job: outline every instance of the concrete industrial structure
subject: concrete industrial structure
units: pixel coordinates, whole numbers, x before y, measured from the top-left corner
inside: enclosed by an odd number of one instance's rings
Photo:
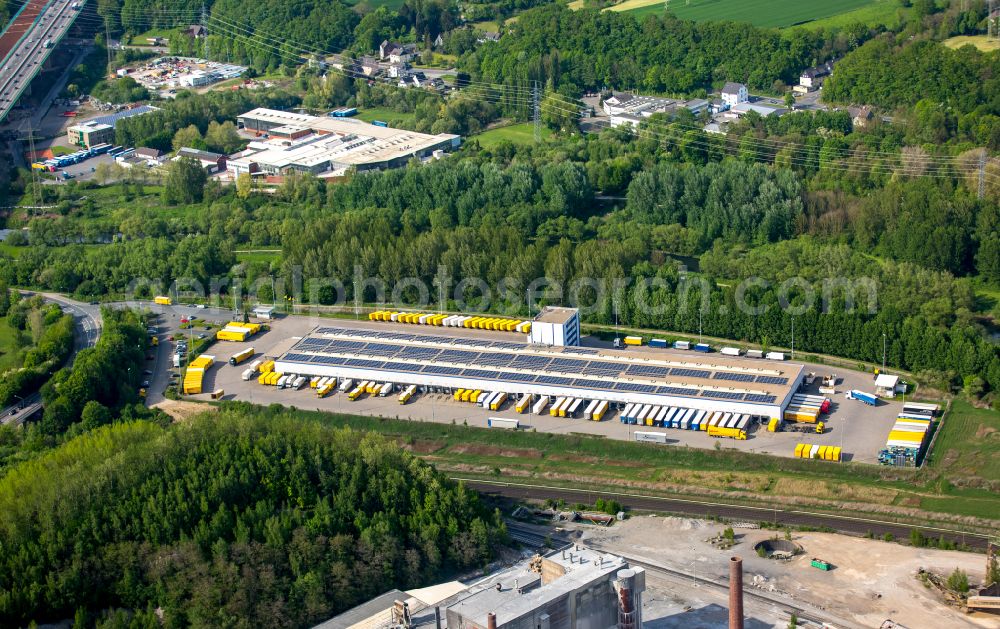
[[[645,590],[645,571],[640,567],[632,568],[620,557],[579,546],[571,546],[543,555],[535,555],[505,570],[468,585],[454,582],[407,592],[393,590],[319,625],[315,629],[371,629],[383,627],[470,629],[637,629],[641,627],[642,594]]]
[[[230,160],[228,169],[234,177],[242,173],[280,175],[295,171],[317,174],[325,173],[340,174],[352,167],[359,171],[400,167],[413,158],[430,157],[436,150],[451,151],[460,145],[461,136],[449,134],[432,135],[372,124],[349,118],[321,117],[269,109],[259,108],[238,116],[238,127],[262,136],[251,141],[247,149]]]
[[[532,344],[559,346],[578,346],[580,342],[580,326],[579,313],[577,309],[556,307],[546,307],[533,319],[529,339]]]
[[[115,130],[113,126],[92,121],[88,121],[80,124],[70,126],[67,130],[67,139],[70,144],[88,148],[102,144],[113,144],[115,140]]]
[[[711,412],[736,413],[762,419],[781,418],[803,378],[803,365],[711,356],[692,352],[690,357],[645,347],[640,351],[610,350],[542,344],[504,340],[489,341],[450,333],[446,329],[422,328],[415,334],[321,325],[302,337],[277,358],[274,370],[281,373],[437,388],[447,393],[467,389],[543,397],[606,401],[614,409],[636,404]],[[572,329],[573,316],[558,311],[540,314],[541,322]]]

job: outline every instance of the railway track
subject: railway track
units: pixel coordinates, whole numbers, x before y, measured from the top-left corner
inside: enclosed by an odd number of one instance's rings
[[[561,499],[567,502],[586,502],[591,504],[598,498],[613,497],[633,509],[674,513],[699,517],[715,517],[733,521],[767,522],[774,526],[826,528],[840,533],[881,537],[888,533],[899,539],[907,539],[914,528],[919,529],[923,535],[936,538],[941,537],[956,544],[979,550],[985,550],[991,537],[985,534],[940,527],[912,526],[869,518],[861,518],[788,509],[746,506],[618,492],[613,493],[588,490],[462,478],[455,477],[468,487],[482,493],[517,499]]]
[[[590,541],[588,545],[592,548],[620,556],[633,566],[640,566],[651,574],[657,574],[728,592],[729,588],[728,579],[715,579],[703,577],[665,566],[647,559],[620,553],[603,547]],[[855,626],[839,618],[825,618],[818,612],[751,589],[744,588],[744,597],[765,605],[776,607],[789,615],[795,615],[800,623],[820,627],[832,625],[845,628]],[[545,535],[517,523],[507,522],[508,535],[516,541],[532,547],[541,548],[547,545],[556,550],[574,544],[569,539],[556,535]]]

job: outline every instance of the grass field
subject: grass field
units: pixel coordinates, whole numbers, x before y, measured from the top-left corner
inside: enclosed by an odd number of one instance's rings
[[[824,2],[804,2],[800,0],[668,0],[666,5],[677,18],[699,21],[720,20],[741,21],[764,27],[787,27],[842,14],[873,4],[877,0],[828,0]],[[652,0],[627,0],[609,10],[628,12],[638,18],[648,14],[662,14],[665,3]]]
[[[361,10],[368,11],[372,11],[382,6],[384,6],[391,10],[397,10],[403,6],[405,0],[347,0],[347,3]]]
[[[176,37],[178,33],[178,29],[154,29],[134,36],[129,40],[129,44],[135,46],[149,46],[151,45],[148,39],[157,37],[169,40],[172,37]]]
[[[18,362],[17,351],[15,344],[16,332],[8,323],[6,317],[0,318],[0,374],[11,368],[19,366]]]
[[[825,28],[840,28],[850,24],[862,23],[871,27],[882,25],[889,29],[896,29],[901,23],[903,14],[911,9],[903,9],[896,0],[874,0],[866,5],[859,8],[823,18],[814,20],[801,25],[799,27],[812,29]]]
[[[960,480],[977,478],[1000,483],[1000,458],[997,454],[1000,450],[1000,413],[992,410],[975,408],[964,400],[959,399],[954,402],[950,411],[943,424],[942,432],[938,437],[930,464],[931,469],[938,471],[950,479]]]
[[[476,139],[483,148],[492,148],[504,140],[509,141],[515,144],[526,144],[534,141],[534,128],[532,123],[523,123],[492,129],[471,137]],[[543,126],[542,133],[543,139],[551,135],[551,131]]]
[[[976,36],[956,36],[941,42],[950,48],[956,49],[966,45],[971,45],[984,52],[990,52],[1000,50],[1000,40],[994,39],[989,39],[984,35]]]
[[[378,120],[385,122],[400,121],[407,123],[412,122],[414,118],[414,113],[399,112],[388,108],[373,107],[369,108],[359,109],[359,113],[354,118],[367,122]]]
[[[236,258],[238,262],[245,263],[271,263],[281,261],[281,250],[253,250],[251,251],[236,251]]]

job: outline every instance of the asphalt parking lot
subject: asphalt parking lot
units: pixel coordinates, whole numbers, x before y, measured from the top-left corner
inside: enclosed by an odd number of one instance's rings
[[[526,428],[558,433],[589,433],[617,439],[632,440],[634,430],[666,432],[672,444],[703,448],[725,447],[791,457],[797,443],[841,446],[845,460],[877,464],[877,451],[882,448],[901,406],[899,401],[881,401],[875,408],[845,398],[843,393],[852,388],[873,391],[873,376],[836,369],[838,377],[837,394],[832,397],[831,413],[822,417],[827,427],[825,434],[787,432],[769,433],[762,427],[754,430],[746,441],[710,438],[706,432],[621,425],[616,412],[602,422],[528,414],[518,415],[510,402],[501,411],[488,411],[471,404],[454,401],[450,395],[442,393],[419,393],[406,405],[399,405],[396,393],[383,398],[364,395],[353,403],[341,392],[319,399],[312,389],[284,390],[258,384],[256,377],[247,382],[241,379],[241,374],[249,362],[233,367],[228,364],[229,357],[249,346],[255,349],[253,360],[265,357],[276,358],[317,325],[387,329],[393,325],[378,322],[297,317],[285,317],[271,322],[272,330],[257,335],[246,343],[217,342],[206,351],[216,357],[216,365],[207,372],[203,386],[204,394],[188,398],[208,401],[211,390],[224,389],[224,399],[237,399],[263,405],[277,403],[304,409],[447,423],[455,423],[486,427],[488,417],[518,418]],[[499,333],[474,330],[460,330],[463,335],[497,339]],[[413,332],[415,325],[396,325],[397,330]],[[818,381],[807,392],[817,395]]]

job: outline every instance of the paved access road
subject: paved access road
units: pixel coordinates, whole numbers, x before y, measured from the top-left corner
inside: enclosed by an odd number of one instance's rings
[[[768,522],[781,526],[828,528],[841,533],[864,535],[870,532],[878,538],[889,532],[898,539],[908,539],[913,526],[905,525],[873,519],[851,517],[776,508],[736,506],[719,503],[667,498],[626,493],[617,493],[612,495],[627,508],[681,514],[698,517],[720,517],[731,521]],[[466,486],[485,494],[493,494],[509,498],[538,500],[553,499],[564,499],[567,503],[586,502],[592,504],[599,497],[608,498],[609,492],[582,490],[495,481],[486,481],[456,478],[463,481]],[[964,544],[977,549],[985,549],[989,538],[985,535],[965,533],[954,529],[927,527],[915,527],[920,529],[924,535],[936,538],[941,536],[958,544]]]

